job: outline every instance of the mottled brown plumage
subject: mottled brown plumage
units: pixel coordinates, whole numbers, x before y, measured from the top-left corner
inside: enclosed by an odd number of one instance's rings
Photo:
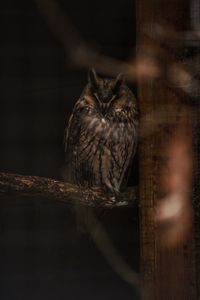
[[[122,75],[118,75],[116,79],[110,79],[100,78],[96,73],[94,69],[89,71],[89,81],[76,104],[71,115],[65,134],[65,145],[67,168],[67,180],[80,185],[89,186],[97,186],[114,194],[119,192],[121,186],[125,175],[134,155],[137,142],[138,115],[137,110],[136,100],[132,92],[124,82]]]

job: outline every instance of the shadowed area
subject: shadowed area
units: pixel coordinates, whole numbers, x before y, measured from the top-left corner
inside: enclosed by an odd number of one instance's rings
[[[86,83],[87,70],[74,68],[68,59],[61,44],[49,29],[33,1],[18,1],[8,0],[0,3],[0,27],[1,39],[0,60],[1,66],[0,155],[0,171],[28,175],[42,176],[57,179],[62,179],[64,156],[63,136],[66,123],[74,105]],[[0,245],[1,249],[0,260],[1,269],[0,274],[1,287],[0,294],[1,300],[14,299],[91,299],[138,299],[135,290],[118,276],[108,264],[89,236],[77,232],[75,213],[65,203],[57,203],[49,198],[37,196],[28,198],[19,196],[1,195],[0,208]],[[119,59],[128,59],[132,54],[135,43],[135,15],[134,1],[126,0],[115,1],[111,0],[79,1],[60,1],[61,6],[70,18],[85,39],[89,40],[103,54],[110,55]],[[102,223],[122,256],[134,270],[138,271],[139,267],[138,231],[137,212],[134,208],[116,208],[107,212],[102,218]],[[131,183],[137,183],[137,172],[133,171],[131,177]]]

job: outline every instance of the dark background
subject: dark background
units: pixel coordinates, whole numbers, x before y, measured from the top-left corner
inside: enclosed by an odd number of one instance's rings
[[[49,177],[60,179],[64,162],[63,134],[66,123],[74,105],[86,83],[87,77],[87,69],[73,68],[68,60],[61,44],[49,29],[44,20],[40,15],[33,1],[21,1],[7,0],[0,3],[0,71],[1,77],[0,100],[0,171]],[[111,268],[92,241],[89,236],[77,232],[74,213],[65,205],[49,199],[34,197],[20,197],[5,195],[0,197],[0,296],[1,300],[14,299],[59,299],[137,299],[135,290],[121,279]],[[134,52],[135,40],[135,9],[133,0],[75,0],[61,2],[62,6],[85,39],[95,44],[102,53],[118,58],[127,60]],[[139,249],[137,211],[130,209],[115,209],[107,213],[102,220],[112,239],[124,258],[134,270],[139,271]]]

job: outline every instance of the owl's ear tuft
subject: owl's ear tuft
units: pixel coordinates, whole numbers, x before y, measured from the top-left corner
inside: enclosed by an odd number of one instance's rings
[[[98,87],[98,83],[99,79],[97,74],[94,68],[91,68],[88,73],[88,82],[93,86],[91,87],[96,88]]]
[[[117,93],[123,84],[124,84],[125,80],[124,74],[120,73],[120,75],[119,73],[114,81],[114,91]]]

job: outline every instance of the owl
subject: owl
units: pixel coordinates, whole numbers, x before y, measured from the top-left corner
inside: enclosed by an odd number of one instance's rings
[[[119,74],[116,78],[112,79],[103,78],[98,75],[94,69],[90,69],[88,75],[88,82],[74,108],[66,129],[64,138],[67,169],[66,180],[84,187],[100,187],[103,191],[115,194],[119,192],[135,153],[137,142],[138,114],[136,99],[131,91],[125,83],[123,75]]]

